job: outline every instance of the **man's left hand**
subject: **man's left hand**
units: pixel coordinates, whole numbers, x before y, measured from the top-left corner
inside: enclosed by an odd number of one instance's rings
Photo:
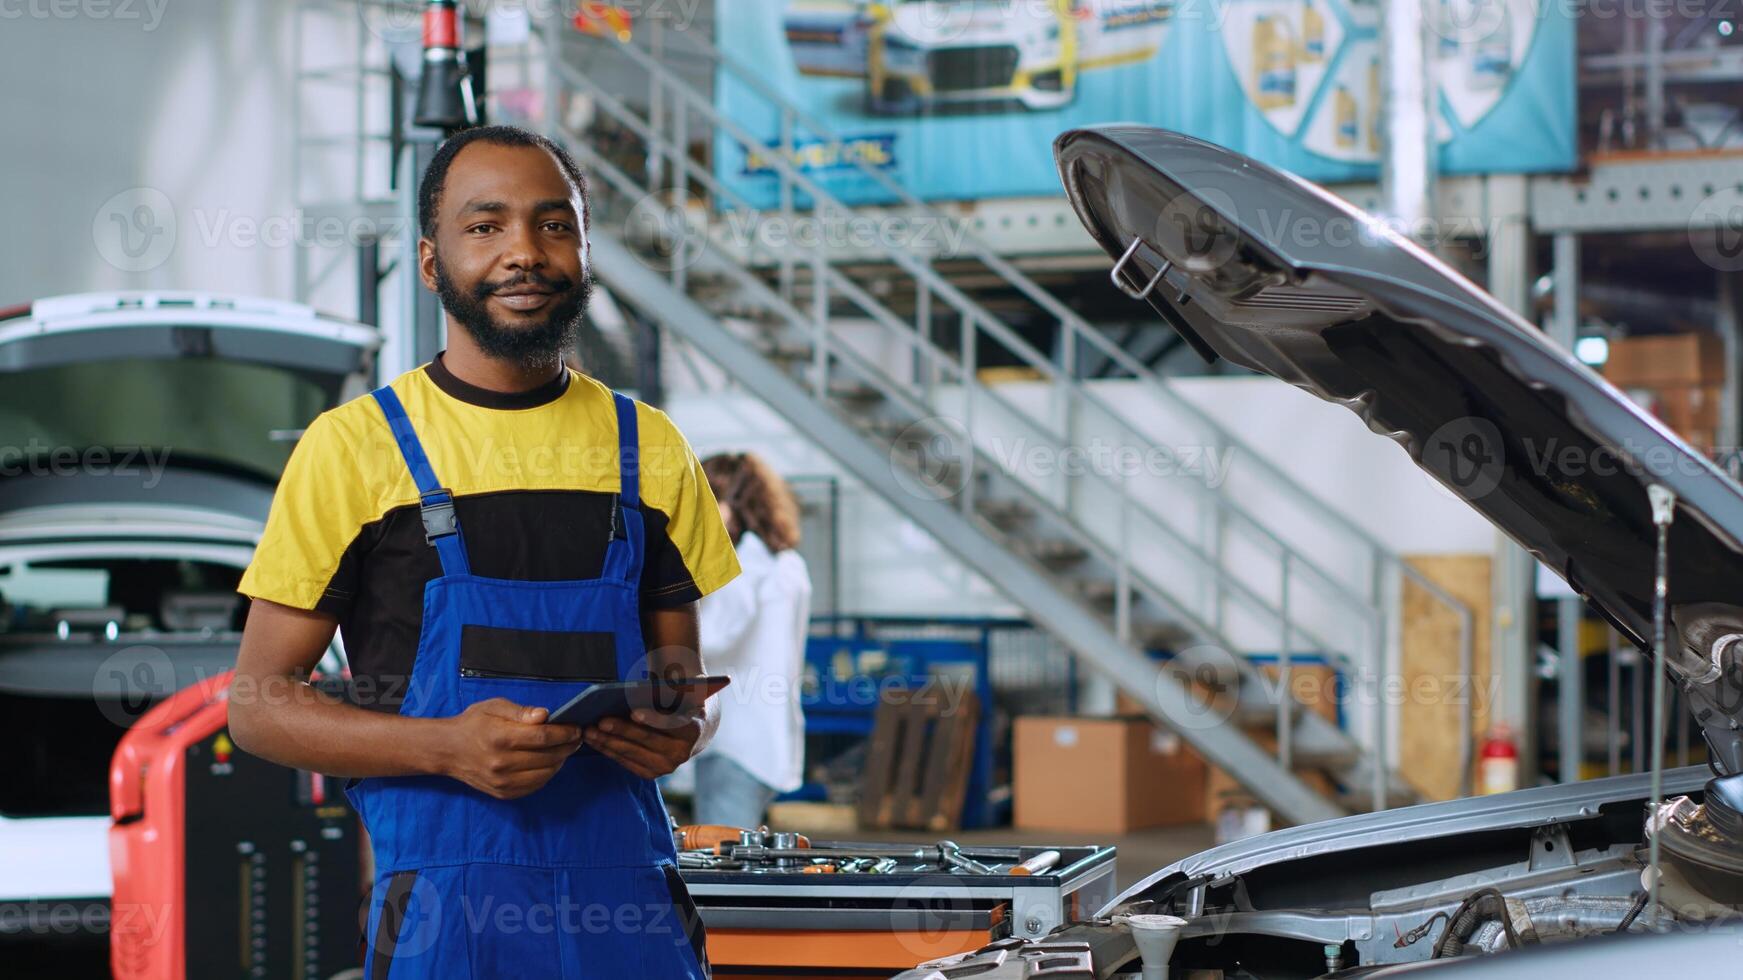
[[[651,779],[669,774],[690,758],[701,732],[700,720],[690,714],[665,714],[638,708],[629,719],[608,718],[583,730],[583,742],[638,776]]]

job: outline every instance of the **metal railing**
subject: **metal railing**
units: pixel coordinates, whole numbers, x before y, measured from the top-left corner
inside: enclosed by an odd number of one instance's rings
[[[844,302],[902,344],[918,367],[916,380],[902,385],[920,407],[936,411],[937,384],[954,384],[962,394],[961,421],[972,441],[977,407],[999,408],[1059,445],[1071,444],[1070,419],[1092,413],[1139,446],[1149,441],[1137,424],[1079,381],[1075,365],[1080,347],[1099,353],[1158,392],[1164,403],[1262,470],[1266,479],[1300,499],[1368,554],[1362,588],[1341,579],[1224,494],[1187,480],[1215,529],[1207,547],[1185,536],[1158,508],[1134,497],[1130,480],[1093,474],[1118,500],[1114,534],[1090,530],[1071,506],[1075,486],[1068,481],[1063,511],[1118,571],[1113,614],[1117,635],[1130,641],[1132,595],[1143,592],[1186,618],[1197,633],[1228,643],[1223,611],[1231,602],[1271,623],[1279,642],[1279,684],[1288,691],[1290,655],[1303,641],[1355,668],[1381,672],[1388,642],[1385,587],[1389,572],[1409,580],[1456,614],[1461,625],[1460,658],[1469,671],[1472,615],[1466,607],[1171,390],[1153,372],[971,236],[962,236],[962,254],[972,256],[1058,321],[1063,339],[1057,364],[918,257],[889,245],[872,251],[912,278],[917,299],[914,320],[897,315],[831,262],[827,249],[813,248],[801,259],[812,277],[808,311],[799,310],[795,249],[779,249],[778,312],[810,333],[813,384],[819,397],[828,398],[831,359],[867,367],[830,329],[831,304]],[[618,193],[636,202],[660,195],[681,206],[665,214],[704,222],[725,207],[757,214],[754,204],[694,157],[691,147],[728,145],[764,154],[779,183],[780,217],[790,230],[801,214],[795,199],[808,195],[812,221],[854,212],[793,164],[790,152],[803,131],[825,141],[834,135],[699,37],[686,36],[682,43],[770,101],[780,114],[780,152],[769,154],[763,140],[717,111],[711,100],[673,76],[655,56],[628,41],[611,47],[647,74],[647,114],[561,58],[561,43],[548,44],[551,98],[570,88],[587,96],[598,110],[641,140],[646,149],[650,189],[578,140],[577,148]],[[1040,417],[979,381],[978,356],[983,336],[1036,373],[1065,404],[1065,424]],[[1152,571],[1133,567],[1134,521],[1159,534],[1212,584],[1208,611],[1154,584]],[[1358,644],[1335,642],[1298,621],[1294,589],[1302,581],[1317,586],[1318,595],[1346,607],[1364,635]],[[1221,528],[1243,531],[1269,551],[1277,570],[1275,600],[1229,567]],[[678,250],[668,271],[674,287],[686,291],[692,248],[720,250],[687,227],[675,229]],[[948,352],[935,342],[932,320],[934,299],[959,316],[958,349]],[[862,172],[907,206],[941,221],[948,220],[872,166]],[[1293,698],[1277,698],[1278,756],[1286,765],[1292,752]],[[1374,721],[1375,759],[1384,759],[1386,719],[1376,696]],[[692,186],[701,188],[708,203],[699,215],[681,208]],[[975,480],[965,480],[958,502],[965,515],[975,513]],[[1383,800],[1384,765],[1374,765],[1376,804]],[[546,28],[547,41],[562,36]]]

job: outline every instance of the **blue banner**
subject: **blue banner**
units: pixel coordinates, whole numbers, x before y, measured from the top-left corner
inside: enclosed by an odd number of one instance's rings
[[[790,159],[831,193],[852,204],[890,198],[854,161],[873,167],[922,197],[947,200],[1060,193],[1049,149],[1054,135],[1072,127],[1108,122],[1137,122],[1195,134],[1322,183],[1377,180],[1381,105],[1379,4],[1370,0],[777,0],[723,4],[717,23],[718,45],[838,139],[822,140],[801,123],[794,129]],[[1575,36],[1571,6],[1524,0],[1426,0],[1431,66],[1438,85],[1436,126],[1442,173],[1558,171],[1575,166]],[[731,72],[721,71],[716,101],[726,115],[781,153],[783,126],[773,101]],[[715,149],[720,178],[756,208],[774,205],[778,186],[767,156],[724,139]]]

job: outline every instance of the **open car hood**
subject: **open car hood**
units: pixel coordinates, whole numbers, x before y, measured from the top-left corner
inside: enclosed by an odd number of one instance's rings
[[[1148,302],[1201,353],[1274,376],[1354,411],[1374,432],[1394,440],[1424,469],[1562,577],[1638,647],[1651,647],[1657,533],[1647,487],[1656,483],[1676,496],[1668,550],[1671,665],[1721,767],[1732,774],[1743,769],[1743,489],[1658,422],[1518,316],[1428,253],[1319,187],[1213,144],[1159,129],[1119,125],[1067,131],[1054,144],[1067,195],[1090,233],[1116,261],[1116,285]]]

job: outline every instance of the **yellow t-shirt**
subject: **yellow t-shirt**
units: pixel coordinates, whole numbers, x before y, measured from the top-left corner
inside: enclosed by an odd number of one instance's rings
[[[620,488],[616,412],[610,389],[574,371],[530,392],[507,394],[477,388],[454,377],[438,359],[392,381],[439,482],[452,491],[471,569],[479,576],[536,581],[598,578],[612,531],[613,503]],[[389,692],[408,681],[421,627],[424,584],[442,573],[435,549],[425,539],[417,489],[377,402],[365,395],[322,414],[309,425],[285,468],[260,545],[238,588],[250,597],[337,616],[354,676]],[[644,609],[681,605],[716,590],[739,574],[737,559],[698,459],[666,414],[638,402],[640,494],[645,534],[641,597]],[[369,706],[398,710],[390,694]]]

